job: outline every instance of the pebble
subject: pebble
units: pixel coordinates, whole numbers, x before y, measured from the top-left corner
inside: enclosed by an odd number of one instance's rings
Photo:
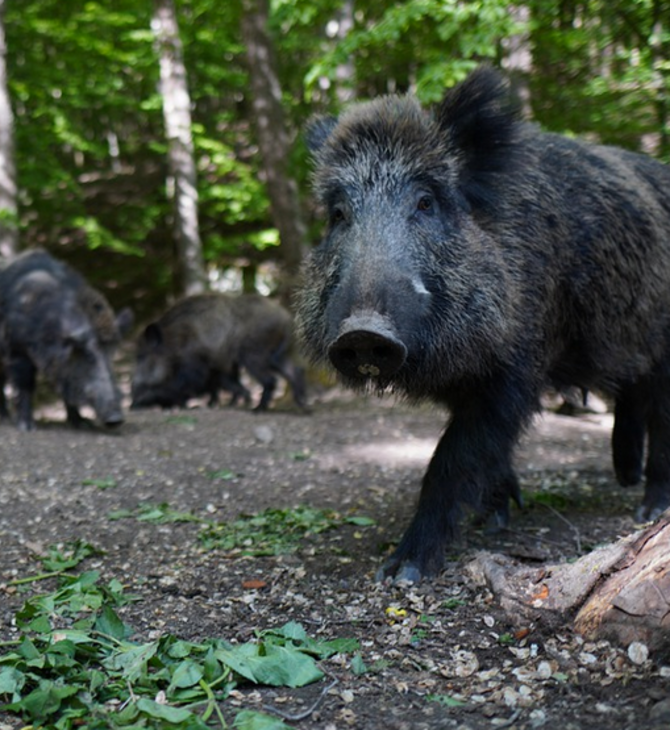
[[[642,665],[647,661],[649,654],[648,646],[640,642],[632,642],[629,646],[627,652],[629,658],[635,665]]]

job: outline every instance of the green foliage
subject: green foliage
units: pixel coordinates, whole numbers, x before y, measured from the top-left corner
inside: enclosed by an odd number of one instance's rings
[[[133,518],[141,522],[147,522],[153,524],[168,524],[173,523],[196,522],[200,523],[204,521],[190,512],[185,512],[172,509],[167,503],[161,503],[157,505],[145,503],[139,505],[134,509],[120,509],[109,513],[108,518],[113,521],[114,520]]]
[[[102,586],[96,571],[74,576],[63,576],[57,591],[29,599],[14,617],[22,635],[0,657],[0,710],[20,716],[24,722],[57,730],[133,728],[175,728],[183,730],[205,730],[211,717],[216,716],[220,727],[227,727],[220,707],[234,687],[246,682],[276,686],[301,687],[324,677],[315,660],[359,649],[356,641],[347,639],[327,641],[313,640],[298,623],[291,622],[282,627],[258,632],[256,640],[237,646],[217,637],[200,643],[184,641],[170,634],[146,643],[131,641],[132,629],[123,622],[117,611],[130,601],[117,581]],[[234,728],[277,728],[285,726],[265,714],[243,710],[235,715]]]
[[[296,551],[300,541],[310,536],[316,535],[348,523],[366,527],[374,523],[367,518],[341,515],[333,511],[322,510],[304,506],[300,506],[293,509],[268,509],[255,515],[245,515],[230,523],[215,523],[205,528],[199,536],[204,549],[219,549],[252,556],[275,555]]]
[[[670,27],[667,3],[654,0],[620,0],[583,3],[549,4],[536,0],[530,4],[533,20],[530,41],[533,52],[533,67],[530,79],[533,109],[537,118],[550,129],[582,133],[591,132],[604,142],[641,149],[646,135],[653,152],[670,160],[670,120],[667,99],[670,92]]]
[[[324,77],[335,83],[338,68],[350,58],[356,59],[358,77],[365,81],[369,95],[386,91],[391,83],[399,92],[412,87],[424,102],[433,102],[442,97],[445,88],[460,80],[484,59],[495,60],[500,56],[500,40],[520,30],[509,11],[509,4],[500,0],[483,0],[464,2],[457,0],[407,0],[401,3],[376,4],[357,15],[357,27],[338,44],[314,63],[306,76],[306,86],[313,91]],[[375,78],[374,88],[369,84]]]
[[[136,508],[116,510],[108,515],[110,520],[131,518],[155,524],[163,524],[181,522],[196,522],[204,525],[199,534],[200,544],[207,550],[219,549],[242,555],[253,556],[279,555],[296,551],[302,540],[348,524],[366,528],[375,522],[364,516],[342,515],[334,511],[317,509],[306,506],[282,509],[270,508],[256,514],[241,516],[232,522],[222,523],[198,517],[192,513],[173,510],[166,502],[158,505],[142,504]],[[226,480],[231,472],[214,472],[210,477],[217,478],[216,474],[223,473]]]
[[[533,0],[519,7],[528,14],[513,14],[505,0],[355,0],[350,31],[343,32],[347,5],[341,0],[272,0],[268,31],[275,46],[285,117],[295,144],[289,167],[306,191],[310,168],[299,131],[312,112],[338,112],[344,92],[354,100],[392,91],[414,90],[426,103],[436,101],[448,87],[482,61],[498,65],[507,62],[508,41],[514,37],[527,50],[528,66],[515,72],[528,91],[533,116],[548,129],[581,134],[670,158],[670,30],[667,2],[636,0],[554,3]],[[6,5],[5,20],[9,88],[15,117],[16,159],[20,189],[18,223],[23,245],[46,245],[75,259],[97,285],[114,284],[111,293],[125,304],[130,298],[149,299],[152,289],[169,289],[176,260],[171,231],[172,206],[166,194],[166,145],[158,83],[158,64],[151,30],[152,0],[72,3],[55,0],[24,0]],[[239,25],[243,0],[180,0],[176,2],[192,103],[193,134],[199,178],[200,227],[205,257],[213,265],[224,266],[241,257],[254,260],[281,256],[257,153],[245,52]],[[89,264],[91,250],[104,266]]]

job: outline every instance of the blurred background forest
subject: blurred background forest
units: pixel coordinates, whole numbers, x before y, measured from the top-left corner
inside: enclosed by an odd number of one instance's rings
[[[118,307],[131,305],[140,319],[153,315],[176,296],[208,287],[270,287],[289,291],[303,251],[319,239],[320,226],[309,197],[309,158],[300,132],[313,113],[335,113],[348,102],[390,92],[413,92],[429,105],[482,61],[507,69],[522,96],[526,115],[548,129],[642,150],[670,162],[670,0],[535,0],[515,5],[503,0],[135,0],[65,2],[61,0],[0,0],[0,252],[4,255],[39,245],[74,265]]]

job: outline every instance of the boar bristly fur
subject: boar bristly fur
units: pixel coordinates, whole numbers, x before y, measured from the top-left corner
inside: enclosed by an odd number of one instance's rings
[[[17,426],[24,431],[34,429],[32,401],[38,375],[44,376],[58,391],[64,402],[69,423],[78,426],[86,422],[78,410],[89,405],[105,426],[116,426],[123,422],[121,396],[112,369],[112,357],[124,331],[130,326],[132,316],[127,309],[117,317],[103,295],[88,284],[83,277],[67,265],[41,250],[33,250],[18,256],[0,271],[0,416],[8,416],[4,393],[5,378],[10,381],[15,391]]]
[[[519,488],[512,464],[513,448],[539,407],[544,388],[576,386],[612,394],[616,401],[616,424],[613,435],[615,469],[622,484],[636,483],[642,477],[642,455],[647,442],[646,485],[641,517],[654,517],[670,505],[670,168],[645,156],[545,133],[519,119],[518,106],[500,75],[485,67],[448,92],[434,113],[423,110],[414,98],[392,96],[353,106],[338,119],[316,118],[307,136],[315,159],[314,188],[329,217],[325,237],[305,263],[298,305],[298,332],[315,360],[331,363],[348,386],[393,390],[416,400],[426,398],[446,406],[451,416],[426,473],[414,519],[379,575],[414,580],[438,571],[465,504],[506,524],[509,498],[518,500]]]
[[[136,365],[132,386],[133,407],[138,408],[156,405],[164,407],[184,407],[190,398],[209,394],[209,405],[215,405],[220,389],[232,392],[232,404],[242,398],[247,405],[250,401],[250,394],[240,381],[240,370],[244,369],[264,387],[256,410],[267,410],[275,389],[278,375],[284,377],[291,387],[295,402],[301,409],[305,409],[305,395],[302,369],[290,360],[289,351],[293,336],[292,317],[287,310],[263,296],[250,294],[236,296],[215,293],[186,297],[168,310],[161,318],[147,326],[137,342]]]

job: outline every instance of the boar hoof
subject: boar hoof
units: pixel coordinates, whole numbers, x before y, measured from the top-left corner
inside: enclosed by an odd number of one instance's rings
[[[641,523],[652,522],[659,518],[670,506],[670,498],[659,503],[651,505],[642,504],[635,513],[635,518],[636,522]]]
[[[359,380],[367,378],[386,378],[395,374],[405,362],[407,355],[407,349],[405,345],[390,333],[385,333],[359,329],[346,332],[339,337],[330,346],[328,352],[329,357],[334,367],[344,375],[351,378]]]
[[[396,570],[389,570],[390,566],[386,562],[376,573],[375,578],[377,582],[383,582],[387,579],[392,580],[394,584],[407,583],[415,584],[421,582],[422,574],[418,567],[412,563],[404,563]]]

